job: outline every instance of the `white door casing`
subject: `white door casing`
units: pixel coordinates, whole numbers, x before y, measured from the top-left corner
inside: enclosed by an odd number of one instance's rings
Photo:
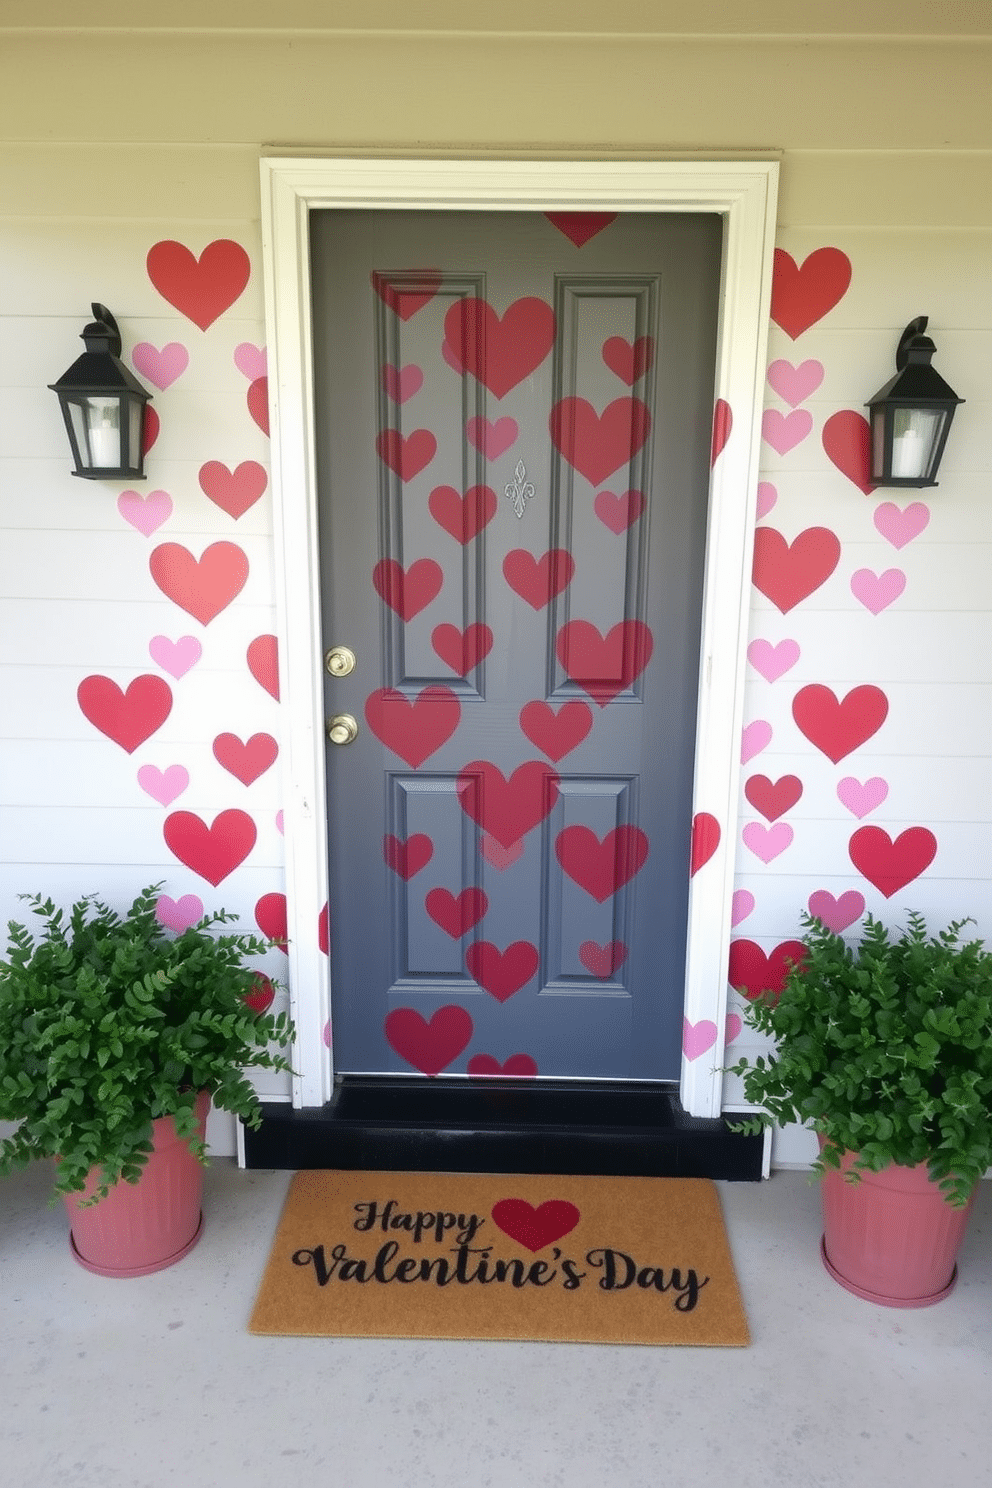
[[[273,155],[261,159],[261,195],[283,734],[282,747],[291,1012],[297,1027],[293,1104],[318,1108],[330,1098],[333,1074],[323,1036],[331,1014],[328,961],[318,944],[316,926],[327,897],[325,751],[311,321],[309,213],[316,209],[569,212],[716,212],[724,219],[724,242],[715,393],[732,411],[732,431],[711,472],[700,657],[693,810],[709,812],[721,825],[720,845],[691,883],[686,951],[685,1017],[693,1024],[710,1019],[719,1031],[711,1055],[682,1063],[681,1100],[690,1116],[711,1117],[720,1114],[731,906],[734,874],[745,658],[773,254],[778,167],[775,161],[718,162],[362,159]]]

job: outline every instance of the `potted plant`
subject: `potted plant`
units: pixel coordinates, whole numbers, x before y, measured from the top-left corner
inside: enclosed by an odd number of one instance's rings
[[[271,943],[254,936],[214,929],[237,919],[222,909],[178,935],[166,931],[155,915],[160,884],[146,888],[122,915],[90,894],[73,905],[68,917],[49,899],[24,895],[42,924],[38,934],[11,920],[7,960],[0,960],[0,1120],[19,1123],[0,1147],[0,1174],[39,1158],[56,1159],[53,1199],[62,1194],[70,1214],[73,1252],[83,1265],[105,1275],[143,1275],[179,1260],[199,1239],[206,1117],[210,1101],[254,1126],[260,1122],[259,1100],[244,1071],[253,1068],[290,1070],[281,1052],[294,1037],[289,1017],[260,1008],[259,987],[268,981],[245,962],[268,951]]]
[[[931,937],[922,914],[909,913],[907,928],[895,937],[872,915],[866,917],[859,944],[851,946],[813,917],[804,914],[804,954],[791,966],[781,994],[761,994],[749,1002],[748,1025],[775,1040],[774,1052],[739,1061],[730,1072],[743,1077],[744,1097],[763,1111],[742,1126],[752,1133],[773,1122],[808,1124],[818,1135],[821,1151],[813,1170],[823,1179],[824,1222],[823,1259],[832,1276],[854,1293],[891,1306],[925,1306],[948,1294],[956,1279],[956,1257],[976,1184],[992,1163],[992,956],[979,940],[963,940],[964,919]]]

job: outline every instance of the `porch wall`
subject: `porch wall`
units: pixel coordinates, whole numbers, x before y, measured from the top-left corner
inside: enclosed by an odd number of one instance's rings
[[[915,907],[940,924],[968,913],[992,933],[992,589],[988,577],[992,555],[992,126],[987,101],[991,48],[982,6],[956,6],[958,34],[933,35],[933,7],[898,6],[901,27],[922,16],[916,35],[851,35],[831,12],[834,34],[788,36],[773,0],[755,7],[750,24],[770,34],[741,36],[711,4],[691,35],[632,0],[616,5],[615,34],[551,35],[533,29],[540,5],[521,8],[515,34],[458,34],[442,0],[421,7],[415,30],[400,34],[388,0],[361,13],[366,32],[321,30],[305,0],[281,9],[294,30],[200,29],[199,7],[172,4],[172,30],[93,31],[34,29],[27,6],[0,35],[0,529],[0,920],[22,916],[19,891],[124,898],[158,878],[168,896],[236,910],[246,926],[277,923],[284,876],[278,762],[246,786],[214,757],[219,734],[279,736],[279,704],[248,667],[248,644],[276,632],[270,492],[239,514],[217,467],[266,466],[268,441],[247,399],[264,357],[258,178],[259,149],[515,154],[778,155],[783,163],[777,243],[799,266],[824,247],[847,255],[852,282],[840,301],[792,338],[773,324],[768,408],[761,523],[792,540],[813,526],[836,534],[841,556],[829,579],[785,613],[754,589],[751,636],[799,654],[775,680],[749,665],[745,722],[770,726],[742,778],[797,776],[803,793],[776,830],[743,796],[738,821],[720,824],[738,839],[737,935],[766,955],[799,932],[799,914],[815,891],[862,895],[867,908],[894,921]],[[46,387],[74,357],[92,299],[105,302],[119,319],[128,354],[143,343],[182,370],[164,387],[144,372],[161,424],[138,505],[118,507],[119,487],[73,480],[56,400]],[[866,495],[827,457],[821,434],[831,415],[855,409],[890,375],[896,338],[909,319],[925,312],[938,347],[937,366],[967,402],[959,412],[936,492]],[[197,254],[220,238],[244,246],[252,268],[247,287],[205,332],[171,305],[150,280],[145,261],[154,244],[173,239]],[[867,683],[885,693],[889,714],[875,735],[836,766],[797,729],[790,707],[798,689],[818,682],[842,696]],[[83,678],[102,674],[123,686],[148,673],[169,681],[174,701],[167,722],[129,756],[85,719],[75,696]],[[148,559],[166,544],[182,544],[197,558],[215,542],[248,559],[248,580],[234,599],[203,625],[155,585]],[[164,819],[183,810],[209,823],[230,810],[251,851],[215,886],[176,859],[163,838]],[[852,865],[851,834],[871,824],[891,836],[924,827],[938,843],[933,864],[887,898]],[[778,1160],[804,1160],[804,1142],[787,1136]],[[870,780],[877,802],[859,819],[858,785]],[[238,7],[243,29],[263,14],[250,0]],[[229,1151],[230,1129],[217,1125],[213,1145]]]

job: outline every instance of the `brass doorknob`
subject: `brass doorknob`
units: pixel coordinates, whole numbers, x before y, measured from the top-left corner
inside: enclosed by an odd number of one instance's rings
[[[331,647],[325,654],[325,667],[328,673],[335,677],[343,677],[349,675],[355,668],[357,661],[355,654],[349,647],[342,645]]]
[[[346,745],[354,741],[359,731],[356,719],[351,714],[339,714],[331,718],[328,722],[326,728],[328,738],[334,745]]]

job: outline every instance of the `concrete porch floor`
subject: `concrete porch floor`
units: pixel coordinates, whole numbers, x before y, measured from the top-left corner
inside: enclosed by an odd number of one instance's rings
[[[992,1183],[982,1184],[960,1261],[959,1286],[942,1304],[912,1312],[881,1308],[854,1298],[830,1279],[819,1261],[819,1193],[802,1172],[778,1172],[766,1184],[718,1184],[753,1340],[748,1350],[252,1337],[245,1329],[290,1176],[286,1172],[242,1172],[228,1159],[215,1159],[206,1175],[204,1238],[182,1263],[146,1279],[115,1282],[90,1275],[70,1259],[64,1209],[47,1207],[48,1165],[0,1180],[0,1474],[5,1483],[30,1488],[57,1482],[72,1488],[155,1488],[178,1483],[259,1488],[289,1482],[296,1488],[439,1488],[656,1488],[661,1483],[740,1488],[908,1488],[937,1482],[955,1488],[992,1482]]]

